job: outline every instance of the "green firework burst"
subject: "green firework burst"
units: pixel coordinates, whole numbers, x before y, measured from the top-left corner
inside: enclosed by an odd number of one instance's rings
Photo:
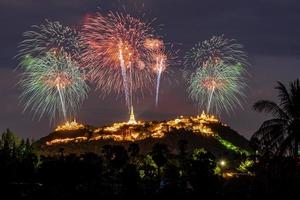
[[[84,75],[80,70],[76,62],[75,62],[68,56],[66,54],[49,52],[45,56],[38,58],[30,58],[25,64],[30,66],[24,66],[26,70],[21,76],[21,80],[18,84],[22,87],[23,91],[20,97],[25,106],[24,110],[29,110],[34,113],[34,116],[40,118],[45,114],[50,116],[51,120],[55,119],[64,118],[64,120],[74,116],[83,100],[87,97],[88,87],[84,79]]]

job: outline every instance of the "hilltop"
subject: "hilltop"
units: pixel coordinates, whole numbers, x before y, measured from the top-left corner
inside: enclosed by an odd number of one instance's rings
[[[226,125],[222,123],[214,116],[207,115],[203,113],[198,116],[181,116],[175,119],[166,121],[140,121],[136,122],[132,114],[129,122],[122,122],[114,123],[110,125],[101,127],[96,127],[80,124],[75,121],[59,126],[51,133],[47,136],[42,138],[34,144],[38,147],[40,153],[44,155],[53,155],[61,153],[68,154],[72,153],[81,154],[88,152],[92,152],[100,154],[103,146],[108,144],[113,145],[122,145],[127,146],[134,142],[140,145],[141,153],[147,153],[151,151],[152,147],[155,143],[162,143],[167,144],[172,153],[179,153],[178,142],[183,140],[187,142],[187,146],[189,150],[196,148],[204,148],[214,154],[216,157],[229,156],[237,154],[242,155],[249,155],[251,151],[248,140],[243,137]]]

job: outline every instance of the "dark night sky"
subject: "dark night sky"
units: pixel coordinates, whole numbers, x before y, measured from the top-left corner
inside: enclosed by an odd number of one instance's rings
[[[52,128],[46,116],[39,121],[32,119],[31,113],[22,113],[23,106],[18,103],[20,89],[16,85],[19,78],[20,70],[14,71],[18,62],[13,58],[17,52],[17,45],[22,39],[22,33],[32,25],[42,23],[45,18],[52,20],[58,20],[67,25],[74,27],[79,26],[83,17],[87,14],[94,13],[99,7],[103,10],[120,10],[124,4],[125,8],[136,15],[145,14],[145,18],[157,18],[156,23],[163,24],[162,33],[166,41],[180,44],[181,55],[199,41],[207,39],[213,35],[225,34],[226,38],[235,38],[244,45],[252,65],[248,70],[250,75],[243,109],[238,108],[230,115],[221,114],[221,119],[244,136],[250,137],[266,116],[262,114],[255,113],[251,108],[254,102],[260,99],[270,99],[275,100],[276,94],[273,88],[277,80],[286,83],[300,76],[300,2],[295,0],[178,0],[96,0],[0,0],[0,133],[9,127],[20,136],[36,138],[47,135]],[[154,107],[154,96],[147,95],[136,104],[136,115],[138,119],[166,119],[182,115],[195,115],[199,111],[188,98],[185,90],[186,86],[180,75],[180,65],[173,68],[174,73],[168,77],[172,82],[164,81],[161,96],[161,100],[158,108]],[[89,99],[84,102],[78,115],[78,120],[93,125],[101,125],[115,121],[127,120],[127,114],[124,104],[112,96],[102,99],[98,98],[98,92],[91,91]]]

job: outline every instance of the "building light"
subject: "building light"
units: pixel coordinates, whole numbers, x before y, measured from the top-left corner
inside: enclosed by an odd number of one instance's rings
[[[112,125],[93,129],[89,131],[93,132],[91,137],[87,138],[74,136],[73,138],[69,136],[68,138],[57,138],[51,141],[47,141],[47,145],[71,142],[77,141],[78,142],[89,140],[92,141],[104,140],[125,141],[134,141],[143,140],[147,138],[163,138],[170,130],[175,129],[182,129],[189,130],[197,134],[207,137],[212,137],[217,135],[208,125],[212,123],[219,123],[219,120],[215,116],[206,114],[204,112],[200,115],[193,117],[181,116],[178,118],[172,120],[159,122],[155,123],[147,122],[148,126],[145,128],[146,121],[135,121],[133,109],[131,109],[131,113],[130,118],[128,122],[123,122],[113,123]],[[74,121],[66,123],[56,128],[55,131],[70,131],[82,129],[86,127],[78,122]]]

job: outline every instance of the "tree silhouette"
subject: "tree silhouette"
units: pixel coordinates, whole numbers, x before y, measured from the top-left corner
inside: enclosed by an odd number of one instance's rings
[[[13,156],[15,156],[16,152],[16,149],[19,144],[19,140],[15,134],[8,129],[2,134],[0,142],[0,149],[3,154],[10,157]]]
[[[214,155],[208,152],[202,148],[195,148],[191,156],[189,167],[187,170],[189,180],[192,186],[196,191],[201,192],[205,196],[210,196],[214,193],[217,188],[217,183],[216,178],[214,174],[214,170],[216,167],[216,163]]]
[[[166,144],[157,143],[153,146],[151,154],[153,159],[159,168],[160,168],[165,164],[167,163],[167,157],[169,153],[169,150]]]
[[[256,111],[268,113],[272,115],[272,119],[265,121],[258,130],[259,131],[255,132],[252,138],[252,143],[256,142],[258,147],[265,153],[269,153],[277,155],[292,155],[297,158],[298,154],[300,134],[300,83],[299,78],[289,84],[289,89],[279,81],[278,84],[275,88],[278,92],[279,103],[277,104],[274,102],[267,100],[261,100],[255,103],[253,107]]]
[[[111,166],[116,170],[120,170],[126,164],[128,160],[128,155],[126,150],[124,146],[119,145],[116,145],[112,146],[112,157],[110,163],[111,161]]]
[[[187,149],[188,141],[186,140],[180,139],[182,140],[179,140],[177,145],[178,145],[179,152],[180,156],[184,157],[184,155],[185,157],[187,153]]]
[[[131,143],[128,148],[128,152],[129,152],[131,157],[137,157],[139,155],[140,149],[139,145],[136,143]]]

